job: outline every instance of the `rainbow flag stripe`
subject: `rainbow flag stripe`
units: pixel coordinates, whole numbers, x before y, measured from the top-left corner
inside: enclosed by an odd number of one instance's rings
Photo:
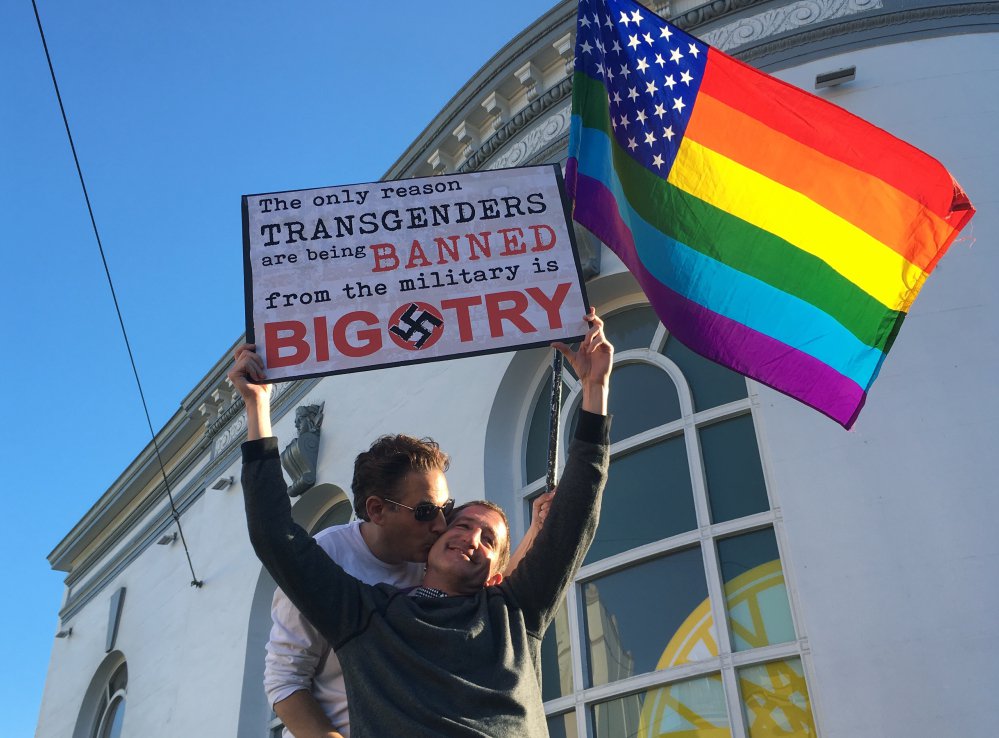
[[[836,106],[760,72],[691,37],[631,0],[580,0],[578,19],[572,119],[566,180],[575,219],[615,251],[634,274],[666,328],[692,350],[814,407],[850,429],[909,309],[929,273],[975,211],[947,170],[935,159]]]

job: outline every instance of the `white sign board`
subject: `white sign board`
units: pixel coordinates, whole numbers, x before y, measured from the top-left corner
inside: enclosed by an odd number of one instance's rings
[[[586,299],[571,224],[567,218],[560,169],[552,165],[243,196],[242,202],[246,301],[247,340],[256,343],[271,382],[546,345],[555,340],[574,340],[585,334]]]

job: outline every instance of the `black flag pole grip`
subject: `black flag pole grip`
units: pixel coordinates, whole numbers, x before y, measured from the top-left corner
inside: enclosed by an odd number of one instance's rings
[[[553,490],[556,484],[560,430],[559,424],[562,400],[562,385],[563,355],[556,349],[552,365],[553,374],[552,379],[550,411],[550,422],[548,456],[547,477],[546,481],[547,491]]]

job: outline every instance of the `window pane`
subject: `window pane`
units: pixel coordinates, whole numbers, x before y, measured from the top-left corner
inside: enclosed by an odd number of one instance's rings
[[[752,418],[749,414],[704,427],[699,432],[711,512],[713,523],[722,522],[768,510],[769,505]]]
[[[113,702],[103,722],[103,727],[100,733],[100,738],[121,738],[122,732],[122,727],[125,711],[125,700],[120,698]]]
[[[622,352],[626,350],[640,348],[648,349],[660,322],[651,307],[643,306],[629,309],[611,316],[605,320],[605,334],[614,347],[616,352]]]
[[[611,443],[624,439],[641,432],[678,419],[681,414],[677,389],[671,378],[662,370],[649,364],[634,363],[615,366],[610,382],[609,411],[614,417],[611,432]]]
[[[573,693],[573,685],[570,634],[565,600],[563,600],[554,618],[543,639],[541,649],[542,679],[542,700],[546,701]]]
[[[800,659],[794,658],[783,661],[742,668],[738,673],[744,713],[750,738],[810,738],[816,735],[814,721],[811,713],[809,697]]]
[[[732,635],[732,650],[739,651],[795,640],[795,636],[781,563],[773,529],[767,529],[720,540],[717,545],[720,566],[724,584],[729,625]]]
[[[597,704],[594,708],[594,730],[596,738],[621,738],[625,736],[642,736],[649,738],[731,738],[722,682],[718,674],[669,685],[643,693]]]
[[[526,482],[545,477],[547,469],[552,373],[548,370],[542,382],[542,389],[532,413],[528,435],[525,461],[526,465]],[[563,399],[567,388],[563,382]]]
[[[578,734],[576,727],[576,715],[574,711],[570,711],[561,715],[549,717],[547,720],[548,729],[550,738],[577,738]]]
[[[710,657],[710,646],[707,642],[700,648],[678,650],[678,642],[700,637],[713,643],[713,633],[705,634],[698,626],[703,622],[707,593],[700,548],[693,548],[638,565],[597,579],[584,585],[585,609],[584,634],[588,651],[589,681],[593,687],[653,670]],[[680,651],[683,657],[674,657]]]
[[[618,457],[612,462],[601,510],[601,517],[594,541],[585,559],[586,564],[638,546],[696,528],[697,524],[684,438],[679,436]]]
[[[748,392],[745,377],[693,352],[676,339],[670,336],[667,342],[663,353],[679,367],[688,381],[693,395],[695,411],[699,411],[748,397]]]

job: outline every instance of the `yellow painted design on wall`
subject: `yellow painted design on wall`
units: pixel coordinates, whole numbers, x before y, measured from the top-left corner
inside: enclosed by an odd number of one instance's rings
[[[806,686],[799,662],[795,659],[745,668],[739,671],[739,682],[751,738],[809,738],[815,735]],[[730,738],[731,734],[722,683],[719,674],[673,684],[646,693],[639,723],[638,738]],[[788,619],[780,609],[786,610],[787,594],[780,560],[773,560],[748,571],[725,584],[726,607],[737,650],[759,647],[787,640]],[[686,619],[669,641],[657,664],[657,670],[716,657],[719,651],[715,626],[709,600],[705,599]],[[768,623],[777,633],[767,633]]]
[[[739,673],[739,683],[748,724],[750,738],[784,738],[791,735],[797,738],[809,738],[816,735],[806,684],[799,658],[742,668]]]

